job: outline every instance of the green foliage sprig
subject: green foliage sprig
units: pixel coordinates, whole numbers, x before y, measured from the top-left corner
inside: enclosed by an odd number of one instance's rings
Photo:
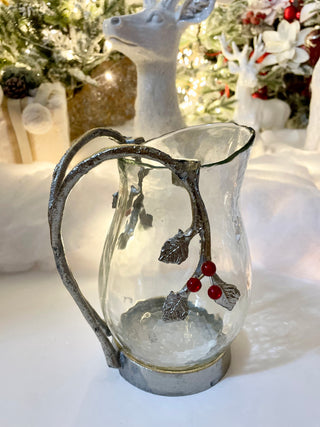
[[[77,0],[52,0],[48,1],[40,0],[10,0],[8,6],[0,2],[0,70],[8,66],[24,67],[31,70],[38,76],[47,81],[60,81],[71,91],[84,82],[96,83],[89,77],[90,71],[107,58],[109,53],[105,46],[105,42],[102,30],[102,23],[105,18],[126,13],[125,0],[99,0],[93,1]]]

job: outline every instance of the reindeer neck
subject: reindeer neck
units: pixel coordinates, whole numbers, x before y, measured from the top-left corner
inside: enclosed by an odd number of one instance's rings
[[[135,132],[136,136],[141,135],[148,139],[149,138],[156,137],[164,133],[181,128],[184,124],[179,108],[176,90],[176,64],[174,60],[171,62],[159,62],[137,65],[138,80],[137,97],[135,107],[136,111],[135,122]]]
[[[238,80],[236,91],[236,95],[237,103],[235,109],[233,118],[235,122],[245,125],[253,127],[257,131],[259,130],[258,125],[258,119],[257,115],[258,111],[257,106],[257,99],[252,98],[251,93],[252,95],[252,89],[249,87],[244,85]]]
[[[248,100],[249,103],[252,99],[252,88],[249,87],[244,85],[240,82],[238,81],[236,89],[236,95],[238,100]]]

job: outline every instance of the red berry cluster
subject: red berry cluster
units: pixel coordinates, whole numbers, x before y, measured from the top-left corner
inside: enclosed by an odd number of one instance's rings
[[[265,19],[267,15],[264,13],[259,12],[255,14],[253,11],[248,11],[245,17],[245,18],[242,19],[242,23],[245,25],[249,25],[250,24],[254,25],[258,25]]]
[[[263,100],[267,100],[268,98],[268,90],[267,86],[265,86],[259,89],[251,95],[254,98],[262,99]]]
[[[216,271],[216,267],[214,263],[211,261],[205,261],[201,267],[202,275],[210,277],[214,275]],[[189,279],[187,283],[187,287],[190,292],[196,292],[200,290],[202,286],[201,281],[198,277],[193,277]],[[216,300],[220,298],[222,294],[222,291],[220,287],[215,285],[213,285],[209,287],[208,291],[208,295],[211,299]]]
[[[284,19],[291,23],[292,22],[297,19],[298,20],[300,19],[301,9],[303,5],[303,1],[299,0],[290,0],[291,5],[285,8],[283,14]]]

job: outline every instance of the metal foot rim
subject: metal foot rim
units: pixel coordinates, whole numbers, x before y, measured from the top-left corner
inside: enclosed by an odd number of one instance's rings
[[[209,389],[221,380],[226,373],[230,365],[231,359],[231,354],[230,347],[229,347],[215,359],[211,363],[188,370],[182,371],[171,371],[162,369],[152,368],[130,358],[122,352],[120,352],[120,366],[119,370],[122,377],[134,386],[150,393],[167,396],[181,396],[193,394]]]

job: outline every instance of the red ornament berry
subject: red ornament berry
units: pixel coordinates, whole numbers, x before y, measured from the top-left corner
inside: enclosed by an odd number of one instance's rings
[[[226,83],[225,86],[225,94],[228,99],[230,96],[230,89],[228,85]]]
[[[296,13],[296,19],[299,20],[300,20],[301,12],[299,11],[297,12]]]
[[[248,13],[247,11],[246,18],[248,18],[249,19],[253,17],[254,16],[254,12],[253,11],[249,11]]]
[[[259,25],[260,23],[260,18],[256,17],[258,16],[253,16],[250,20],[251,24],[255,25]]]
[[[192,277],[187,282],[187,287],[190,292],[196,292],[200,290],[202,286],[201,282],[198,278]]]
[[[256,15],[257,17],[263,20],[265,19],[267,15],[264,13],[258,12]]]
[[[289,23],[290,22],[294,20],[295,20],[297,11],[296,7],[292,5],[291,5],[284,9],[284,14],[283,14],[285,21],[286,19]]]
[[[201,269],[202,273],[206,276],[212,276],[214,275],[216,271],[216,267],[215,264],[211,261],[207,261],[202,264]]]
[[[260,63],[264,62],[263,61],[269,54],[270,53],[266,52],[264,54],[259,57],[256,61],[256,63],[260,64]]]
[[[219,299],[222,295],[222,291],[220,287],[215,285],[212,285],[208,290],[208,295],[211,299],[215,300]]]
[[[268,99],[268,93],[267,86],[265,86],[257,90],[254,94],[253,92],[251,96],[254,98],[265,100]]]

